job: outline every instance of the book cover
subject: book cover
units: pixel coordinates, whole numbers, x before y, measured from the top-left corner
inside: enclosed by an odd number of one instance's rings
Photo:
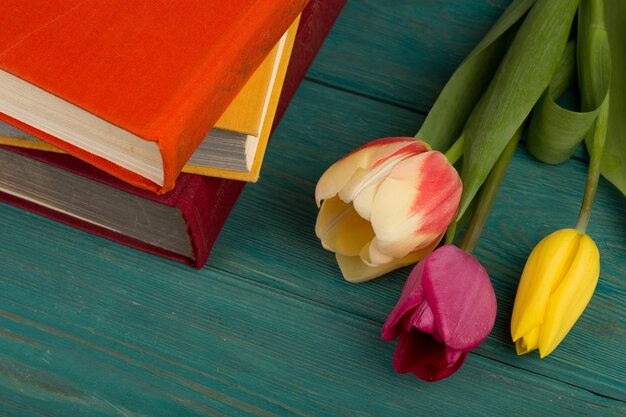
[[[202,140],[261,62],[304,8],[307,0],[203,0],[132,2],[117,0],[35,0],[16,4],[4,9],[0,17],[0,99],[1,119],[136,186],[161,193],[172,189],[178,174]]]
[[[251,182],[255,182],[259,176],[262,161],[278,104],[300,20],[298,17],[287,32],[264,60],[228,107],[183,168],[183,172]],[[0,144],[57,152],[64,152],[58,148],[10,125],[0,121]]]
[[[127,194],[179,210],[187,226],[185,231],[192,246],[186,254],[181,250],[168,249],[154,243],[150,243],[107,228],[66,213],[52,207],[37,203],[10,193],[0,191],[0,201],[7,203],[131,247],[201,268],[205,263],[213,244],[245,184],[244,182],[213,178],[184,173],[180,175],[177,188],[172,192],[158,196],[153,193],[133,187],[91,166],[68,155],[50,152],[4,146],[0,146],[0,151],[21,155],[91,180],[116,190],[121,190]],[[289,82],[283,90],[272,129],[275,129],[309,66],[345,2],[346,1],[312,0],[303,12],[286,78]]]

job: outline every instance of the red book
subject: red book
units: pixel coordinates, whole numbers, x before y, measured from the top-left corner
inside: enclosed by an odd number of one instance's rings
[[[147,1],[105,0],[30,0],[16,2],[0,12],[0,118],[117,177],[138,187],[162,193],[173,189],[176,178],[195,150],[250,76],[304,8],[308,0],[153,0]]]
[[[161,195],[136,188],[81,161],[68,155],[27,149],[2,146],[0,150],[0,159],[4,157],[5,163],[1,164],[0,177],[11,174],[15,177],[22,177],[33,193],[38,191],[25,176],[33,171],[28,167],[22,175],[5,169],[9,160],[21,166],[18,158],[25,158],[39,164],[39,169],[59,169],[73,176],[88,179],[109,190],[102,193],[115,193],[117,198],[127,198],[127,205],[136,205],[138,201],[148,201],[163,206],[165,210],[155,209],[166,216],[180,214],[188,246],[182,245],[173,248],[171,235],[181,231],[174,230],[159,240],[153,236],[137,238],[118,231],[141,218],[142,208],[123,211],[118,218],[118,224],[105,226],[59,209],[48,203],[35,203],[32,198],[25,196],[23,189],[11,192],[0,186],[0,200],[77,228],[144,251],[175,260],[200,268],[206,261],[212,246],[245,184],[244,182],[219,179],[184,173],[180,175],[174,191]],[[312,0],[303,12],[286,78],[285,85],[278,107],[274,128],[283,113],[346,0]],[[83,192],[78,198],[89,206],[90,192]],[[64,196],[77,190],[66,190],[59,193]],[[43,184],[39,191],[46,190],[47,184]],[[120,210],[120,203],[111,209]]]

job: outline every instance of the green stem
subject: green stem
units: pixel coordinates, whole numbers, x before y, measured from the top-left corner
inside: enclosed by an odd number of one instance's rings
[[[581,233],[586,233],[587,228],[598,185],[600,173],[600,168],[608,124],[608,112],[609,94],[607,94],[604,101],[600,107],[598,115],[594,125],[592,146],[590,150],[590,159],[588,172],[583,199],[576,226],[576,229]]]
[[[522,131],[522,126],[520,126],[504,149],[488,176],[484,184],[470,222],[459,247],[470,254],[474,250],[478,242],[480,235],[485,224],[499,188],[520,139]]]
[[[463,154],[464,140],[464,134],[462,134],[447,151],[444,155],[453,166],[460,158]]]
[[[447,230],[446,231],[444,243],[447,244],[452,244],[454,241],[456,237],[456,230],[457,222],[453,221],[449,226]]]
[[[588,172],[583,199],[576,227],[581,234],[586,232],[598,184],[605,140],[608,127],[609,105],[609,89],[611,74],[611,62],[610,47],[604,24],[604,5],[602,0],[586,0],[580,3],[579,39],[579,69],[580,87],[584,109],[599,106],[599,111],[591,132],[591,147],[588,146],[590,157]]]
[[[464,134],[462,133],[460,137],[454,142],[450,148],[446,151],[445,156],[451,165],[453,165],[460,159],[463,154],[464,144]],[[449,226],[445,236],[445,245],[453,242],[456,236],[456,230],[457,222],[453,221]]]

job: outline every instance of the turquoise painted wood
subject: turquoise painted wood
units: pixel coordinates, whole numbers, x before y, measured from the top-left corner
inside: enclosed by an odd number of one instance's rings
[[[349,2],[271,142],[260,183],[247,186],[223,232],[206,267],[198,271],[106,241],[6,205],[0,208],[0,416],[99,416],[304,415],[406,416],[417,415],[626,415],[626,355],[624,305],[626,264],[626,201],[606,180],[601,182],[589,232],[602,252],[601,279],[592,301],[574,329],[552,355],[542,361],[534,354],[518,357],[508,337],[508,323],[518,278],[529,251],[548,232],[574,224],[587,168],[579,157],[555,168],[537,162],[520,147],[510,167],[476,253],[494,281],[499,311],[494,331],[457,374],[441,383],[426,384],[411,376],[395,374],[391,363],[394,345],[380,340],[380,327],[396,301],[408,268],[359,286],[342,280],[332,255],[321,248],[313,232],[316,210],[313,197],[314,183],[328,165],[349,150],[375,137],[413,134],[448,76],[509,1],[384,1]]]
[[[491,25],[511,2],[510,0],[470,1],[426,0],[422,1],[386,0],[354,1],[345,9],[311,69],[309,77],[332,86],[426,113],[450,75],[484,35]]]

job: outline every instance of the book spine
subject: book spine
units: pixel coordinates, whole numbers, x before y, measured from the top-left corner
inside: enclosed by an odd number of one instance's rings
[[[189,192],[186,194],[187,198],[180,199],[177,203],[184,217],[187,229],[186,231],[192,246],[194,266],[199,269],[205,264],[216,240],[246,183],[235,181],[182,173],[181,178],[189,183]]]
[[[254,71],[306,5],[307,0],[276,0],[272,2],[258,0],[231,26],[229,33],[222,37],[222,41],[196,70],[195,76],[189,78],[169,102],[163,108],[154,125],[149,127],[150,137],[156,138],[163,158],[164,184],[157,192],[162,193],[173,189],[176,177],[209,130],[213,126]]]

